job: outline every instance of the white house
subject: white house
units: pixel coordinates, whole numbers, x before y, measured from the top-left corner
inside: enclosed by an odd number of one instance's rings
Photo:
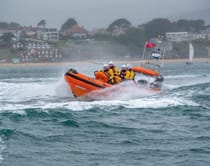
[[[190,40],[190,36],[188,32],[166,32],[166,34],[165,35],[167,40],[170,41],[174,42],[189,41]]]
[[[200,39],[204,39],[203,40],[208,38],[208,34],[206,33],[197,33],[181,32],[167,32],[165,35],[167,40],[173,42],[179,42],[188,41]]]
[[[40,30],[37,32],[37,38],[42,40],[49,41],[58,41],[59,39],[59,31],[58,33],[57,29],[51,28],[46,28],[48,29]]]

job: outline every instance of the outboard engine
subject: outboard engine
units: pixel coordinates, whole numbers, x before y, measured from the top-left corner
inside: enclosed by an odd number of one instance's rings
[[[142,80],[138,80],[137,83],[139,87],[144,87],[148,86],[148,81],[144,79],[140,79]]]
[[[150,88],[159,89],[163,88],[162,87],[162,86],[164,79],[162,75],[159,75],[155,80],[155,81],[150,84]]]

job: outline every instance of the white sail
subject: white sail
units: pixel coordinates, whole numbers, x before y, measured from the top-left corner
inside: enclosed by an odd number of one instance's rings
[[[194,55],[194,48],[192,44],[193,43],[189,43],[189,62],[192,63]]]

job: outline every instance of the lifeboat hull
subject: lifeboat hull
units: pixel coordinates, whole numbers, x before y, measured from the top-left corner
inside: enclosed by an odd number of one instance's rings
[[[84,96],[93,91],[103,89],[109,87],[113,86],[112,85],[93,78],[91,78],[83,74],[79,73],[75,70],[74,69],[70,69],[66,74],[65,72],[65,79],[70,88],[72,92],[75,97],[79,97]]]

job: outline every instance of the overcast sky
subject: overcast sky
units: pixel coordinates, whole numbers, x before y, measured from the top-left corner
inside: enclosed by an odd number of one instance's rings
[[[146,22],[158,17],[165,18],[179,18],[184,14],[188,13],[192,13],[203,10],[210,9],[210,0],[0,0],[0,21],[14,22],[18,22],[22,25],[31,25],[36,26],[41,19],[45,19],[47,23],[47,27],[53,27],[60,28],[63,23],[69,18],[75,18],[79,25],[83,25],[87,29],[106,27],[115,20],[119,18],[125,18],[129,20],[134,25],[138,25]]]

